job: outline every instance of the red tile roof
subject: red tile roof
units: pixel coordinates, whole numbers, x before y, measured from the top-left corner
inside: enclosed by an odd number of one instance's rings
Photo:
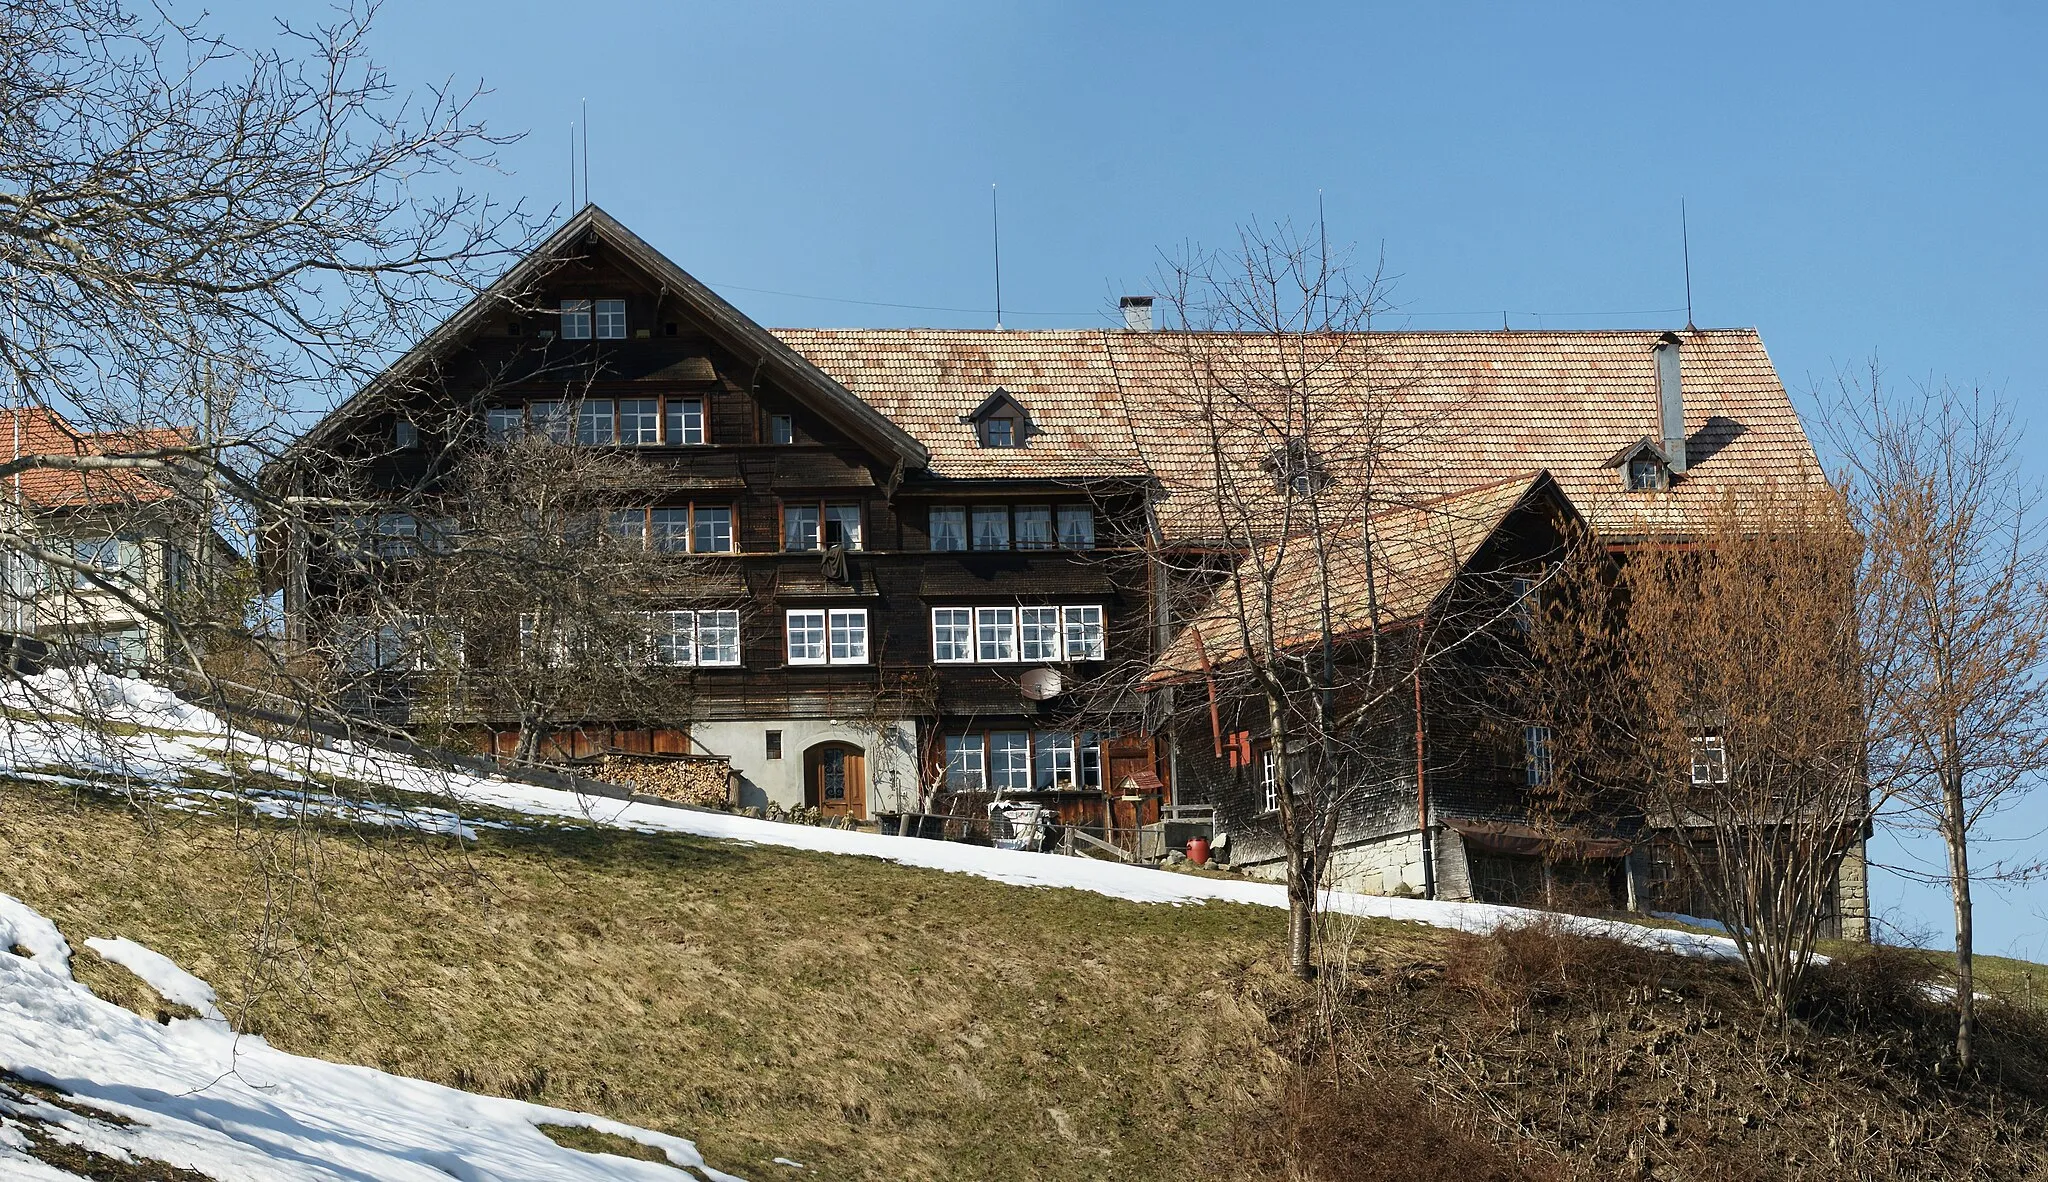
[[[44,455],[67,456],[130,454],[183,446],[192,441],[188,431],[172,428],[146,428],[122,432],[81,432],[55,412],[41,406],[15,410],[0,410],[0,453],[11,458]],[[136,470],[86,472],[32,467],[19,473],[19,497],[28,507],[40,509],[135,504],[163,500],[175,494],[169,486]],[[0,494],[10,498],[16,496],[15,480],[0,482]]]

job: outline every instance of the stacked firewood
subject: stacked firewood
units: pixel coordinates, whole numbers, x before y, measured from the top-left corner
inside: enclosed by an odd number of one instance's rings
[[[730,762],[718,757],[655,758],[613,754],[602,757],[595,771],[598,778],[629,788],[638,793],[705,807],[724,807],[729,801]]]

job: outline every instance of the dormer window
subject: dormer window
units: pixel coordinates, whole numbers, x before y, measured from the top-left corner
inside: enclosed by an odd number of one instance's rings
[[[1276,491],[1298,497],[1308,497],[1331,484],[1331,479],[1318,457],[1304,439],[1291,439],[1283,446],[1272,449],[1262,464],[1273,480]]]
[[[1672,474],[1671,465],[1664,451],[1650,438],[1646,437],[1624,447],[1608,459],[1604,466],[1620,470],[1625,490],[1634,492],[1667,490],[1671,486]]]
[[[1005,389],[998,387],[970,414],[962,416],[960,422],[974,425],[980,446],[987,448],[1022,448],[1036,431],[1023,405]]]

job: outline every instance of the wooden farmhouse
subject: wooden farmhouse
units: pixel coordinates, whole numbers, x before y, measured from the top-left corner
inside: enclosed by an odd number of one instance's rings
[[[510,438],[545,435],[632,466],[631,486],[606,487],[605,532],[668,563],[648,591],[642,651],[657,698],[628,717],[597,705],[547,736],[548,755],[685,755],[729,760],[737,807],[815,808],[827,817],[974,811],[993,794],[1048,802],[1066,823],[1103,834],[1210,808],[1229,860],[1277,875],[1265,725],[1210,694],[1232,654],[1204,627],[1244,555],[1304,528],[1303,494],[1371,485],[1375,496],[1313,528],[1377,533],[1376,566],[1290,574],[1302,600],[1344,605],[1366,584],[1401,618],[1494,601],[1509,628],[1516,589],[1554,555],[1565,527],[1580,522],[1615,544],[1685,532],[1732,490],[1822,479],[1812,448],[1754,330],[1369,333],[1320,343],[1343,373],[1313,441],[1238,422],[1221,427],[1202,383],[1276,373],[1270,340],[1152,330],[1148,299],[1127,298],[1120,328],[1046,331],[765,329],[592,205],[270,465],[264,481],[305,513],[273,528],[266,570],[284,594],[295,641],[377,684],[360,708],[400,720],[420,704],[407,685],[477,677],[488,638],[466,634],[430,668],[402,642],[423,623],[366,605],[437,553],[464,545],[449,476],[463,456]],[[1552,882],[1521,805],[1547,737],[1480,719],[1468,694],[1420,680],[1366,799],[1340,835],[1338,885],[1451,898],[1522,899]],[[1587,837],[1567,854],[1620,903],[1679,907],[1640,828]],[[455,727],[508,751],[516,721],[474,702]],[[1843,871],[1844,928],[1861,922],[1860,859]]]

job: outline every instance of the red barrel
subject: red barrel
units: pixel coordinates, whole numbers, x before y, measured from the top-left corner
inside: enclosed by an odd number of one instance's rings
[[[1204,865],[1208,862],[1210,854],[1210,844],[1208,840],[1200,837],[1192,838],[1187,844],[1186,851],[1188,860],[1195,865]]]

